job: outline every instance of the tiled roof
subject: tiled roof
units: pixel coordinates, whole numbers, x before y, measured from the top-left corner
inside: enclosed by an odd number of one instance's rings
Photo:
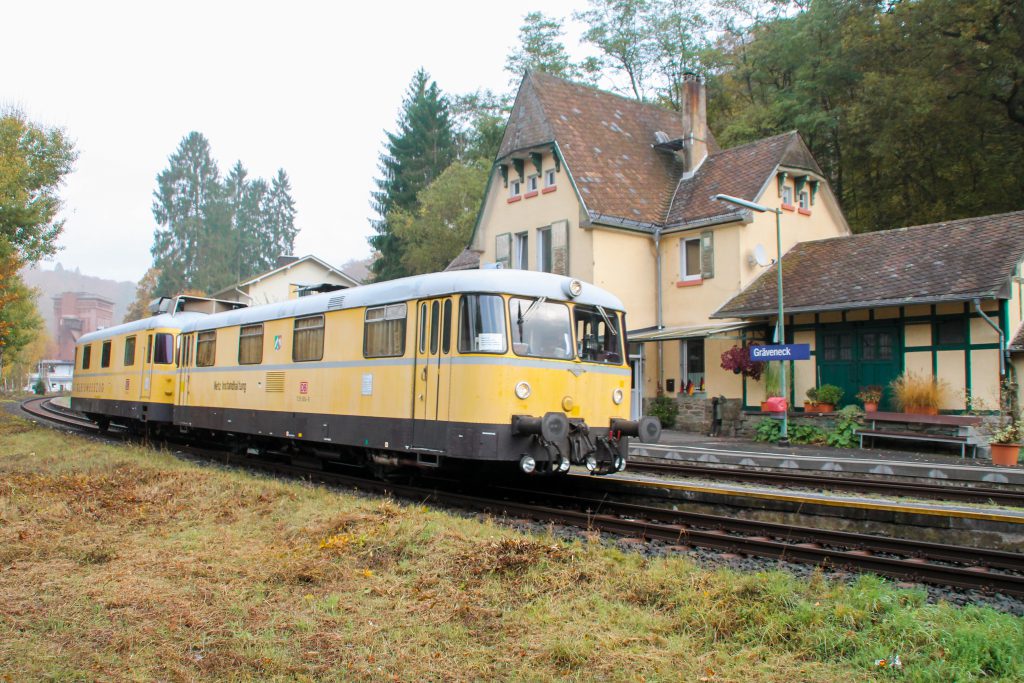
[[[1010,280],[1018,263],[1024,258],[1024,211],[799,243],[782,258],[784,302],[786,312],[837,310],[917,303],[1008,297]],[[776,274],[773,266],[711,316],[717,318],[770,316],[777,308]]]
[[[540,72],[532,72],[523,79],[499,152],[499,160],[517,152],[557,142],[592,219],[627,223],[641,229],[685,224],[700,220],[735,215],[736,208],[709,198],[719,192],[754,200],[777,165],[782,164],[822,174],[795,131],[721,152],[709,131],[709,155],[691,178],[683,179],[683,166],[672,152],[654,148],[656,132],[664,132],[671,141],[683,137],[681,113],[563,80]]]
[[[449,271],[467,270],[479,268],[481,252],[476,250],[472,250],[467,248],[453,259],[444,270]]]
[[[821,177],[822,172],[795,130],[710,155],[691,178],[680,181],[666,220],[667,225],[683,224],[735,212],[735,208],[711,199],[714,194],[722,193],[754,201],[778,165],[811,171]]]

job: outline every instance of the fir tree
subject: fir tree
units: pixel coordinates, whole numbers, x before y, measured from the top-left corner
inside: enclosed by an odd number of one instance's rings
[[[414,76],[394,133],[387,133],[388,143],[380,158],[380,170],[383,177],[376,179],[378,190],[372,194],[372,205],[380,218],[372,223],[376,233],[368,241],[380,255],[371,267],[376,281],[383,281],[405,276],[409,273],[402,262],[403,246],[386,218],[392,210],[412,211],[415,207],[417,194],[440,174],[455,158],[455,148],[448,104],[438,87],[421,68]]]

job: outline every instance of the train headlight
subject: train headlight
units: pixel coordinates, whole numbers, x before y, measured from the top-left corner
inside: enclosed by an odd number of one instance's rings
[[[563,284],[563,291],[571,298],[576,298],[582,293],[583,287],[583,283],[579,280],[573,279]]]
[[[521,459],[519,464],[522,471],[526,474],[531,474],[535,471],[536,467],[536,462],[534,458],[528,455],[524,455]]]
[[[620,405],[624,399],[624,391],[620,388],[616,388],[613,392],[612,397],[614,405]]]
[[[568,472],[570,468],[570,462],[568,458],[563,457],[560,461],[558,467],[558,471],[562,473]]]
[[[615,471],[622,472],[626,467],[626,463],[625,459],[621,456],[616,456],[614,461],[614,465]]]
[[[596,457],[592,455],[588,455],[585,460],[585,465],[588,471],[593,472],[597,469],[598,463]]]
[[[519,399],[524,400],[528,398],[531,395],[532,391],[531,387],[528,382],[524,381],[519,381],[515,386],[515,394]]]

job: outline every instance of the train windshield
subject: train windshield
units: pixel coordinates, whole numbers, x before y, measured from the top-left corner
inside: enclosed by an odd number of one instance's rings
[[[622,335],[620,330],[618,312],[598,307],[576,305],[574,311],[576,349],[582,361],[606,363],[618,365],[622,363]]]
[[[510,318],[512,329],[513,350],[517,355],[565,360],[573,358],[572,333],[568,306],[562,303],[547,302],[544,297],[536,299],[510,298],[509,303]]]

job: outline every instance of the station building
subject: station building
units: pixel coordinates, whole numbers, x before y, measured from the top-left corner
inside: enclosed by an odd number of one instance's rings
[[[777,311],[775,266],[778,256],[775,214],[755,212],[711,198],[721,193],[780,210],[787,342],[810,344],[812,360],[792,362],[789,402],[799,412],[807,388],[829,382],[845,389],[843,404],[854,403],[861,386],[886,385],[906,369],[938,375],[952,387],[944,411],[998,410],[1001,385],[1024,360],[1020,263],[1024,255],[1024,212],[853,236],[826,179],[798,133],[791,132],[722,150],[706,124],[704,86],[695,76],[685,81],[681,113],[532,71],[521,83],[489,180],[470,245],[448,268],[473,268],[485,264],[566,274],[609,289],[625,302],[634,379],[634,411],[658,394],[678,397],[682,428],[705,429],[710,419],[710,397],[723,396],[733,410],[757,411],[765,394],[763,384],[721,368],[721,354],[733,347],[771,340]]]

